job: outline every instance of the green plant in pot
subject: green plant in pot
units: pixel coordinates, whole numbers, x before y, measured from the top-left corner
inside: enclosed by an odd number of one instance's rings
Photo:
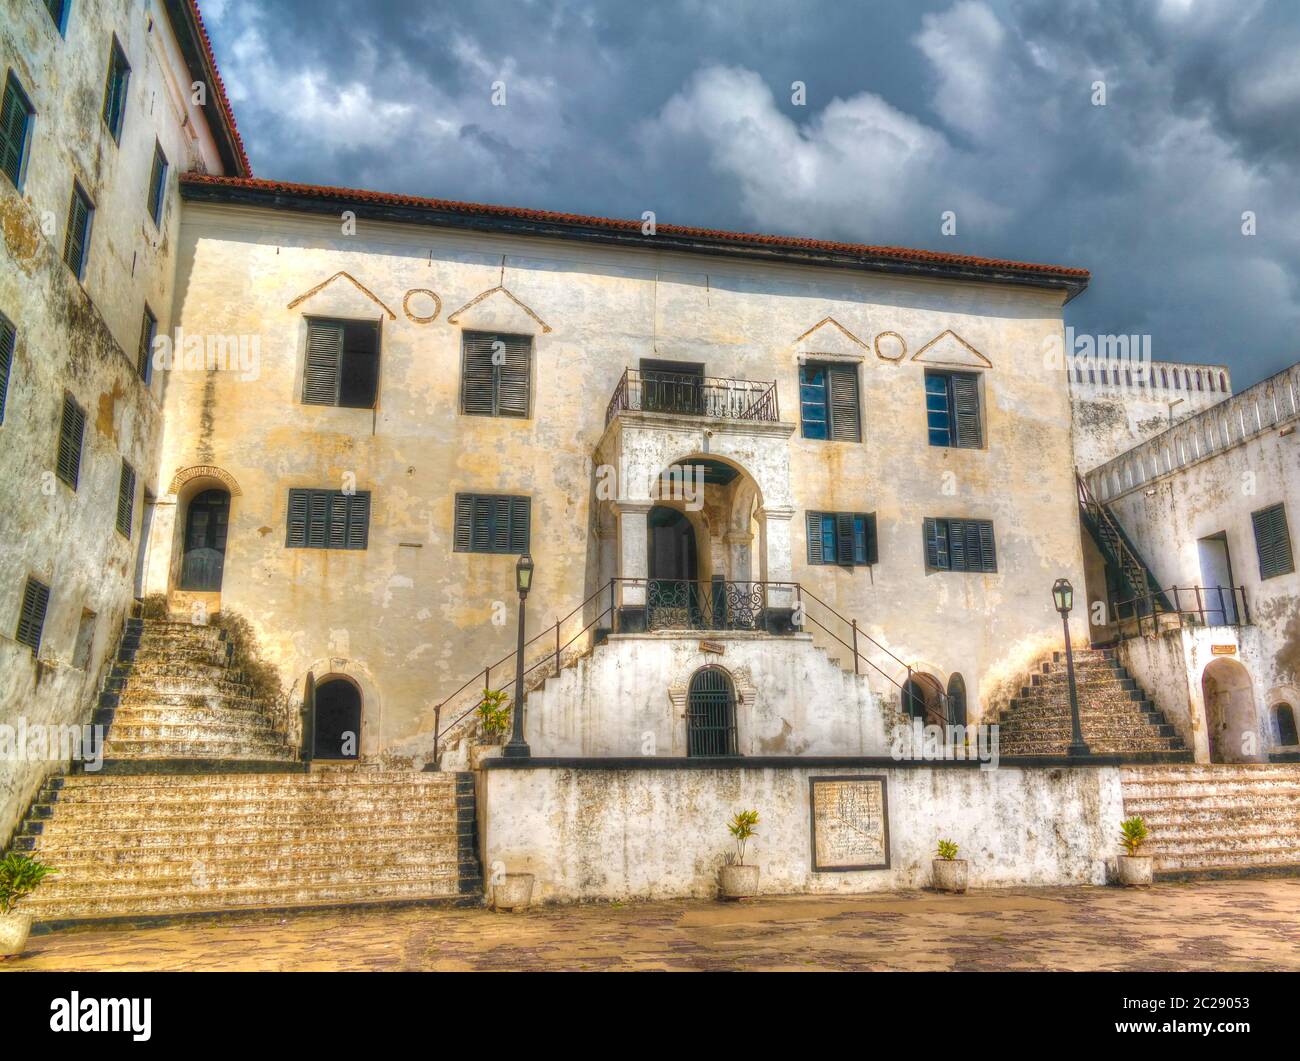
[[[746,865],[744,861],[747,842],[755,835],[759,817],[757,810],[744,810],[736,812],[727,826],[735,845],[734,850],[727,853],[724,863],[720,870],[720,884],[719,897],[728,900],[738,900],[758,894],[759,868],[755,865]]]
[[[937,856],[932,862],[934,886],[937,890],[954,893],[963,893],[967,890],[968,880],[968,864],[966,860],[957,858],[959,847],[957,843],[947,839],[939,839],[937,847]]]
[[[20,901],[36,890],[43,880],[54,872],[51,867],[33,857],[12,852],[0,860],[0,959],[21,954],[25,946],[32,920],[29,914],[16,909]]]
[[[511,708],[508,695],[504,689],[493,690],[484,688],[477,710],[481,732],[485,743],[493,744],[498,743],[511,727]]]
[[[1118,876],[1120,883],[1126,886],[1149,886],[1153,880],[1153,857],[1139,853],[1142,847],[1149,837],[1149,831],[1144,820],[1139,816],[1133,816],[1121,822],[1120,842],[1126,853],[1118,857]]]

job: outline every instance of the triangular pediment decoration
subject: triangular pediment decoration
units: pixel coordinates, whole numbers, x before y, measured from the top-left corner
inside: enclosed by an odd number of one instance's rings
[[[339,271],[294,299],[288,304],[287,308],[292,309],[314,296],[341,278],[350,282],[358,291],[384,311],[390,320],[396,320],[396,315],[382,300],[350,274],[345,271]]]
[[[832,317],[827,316],[795,339],[791,345],[800,354],[838,354],[861,357],[868,348],[866,344]]]
[[[992,368],[992,362],[983,354],[949,328],[941,333],[917,351],[911,360],[934,364],[961,367]]]
[[[498,285],[481,293],[464,305],[448,316],[447,321],[451,324],[459,324],[461,316],[471,309],[480,305],[495,295],[502,295],[522,311],[542,329],[543,333],[548,333],[552,331],[552,327],[544,321],[527,305],[503,285]]]

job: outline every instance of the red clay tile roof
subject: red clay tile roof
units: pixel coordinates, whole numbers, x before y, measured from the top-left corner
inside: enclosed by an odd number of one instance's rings
[[[464,215],[527,221],[579,228],[640,233],[643,221],[570,214],[533,209],[435,199],[357,189],[313,185],[263,179],[184,174],[179,178],[183,184],[260,192],[350,203],[363,203],[428,210]],[[1070,287],[1083,288],[1091,276],[1088,269],[938,252],[911,248],[867,245],[796,237],[726,231],[658,223],[655,233],[745,246],[813,250],[881,260],[1000,271],[1061,280]]]
[[[212,86],[218,107],[224,117],[234,150],[242,167],[242,176],[251,177],[252,169],[236,124],[233,112],[226,93],[217,65],[211,43],[202,19],[197,0],[185,0],[211,73]]]

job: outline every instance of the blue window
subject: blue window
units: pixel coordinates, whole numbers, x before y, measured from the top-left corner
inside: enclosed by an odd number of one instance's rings
[[[983,520],[926,518],[924,522],[924,533],[926,564],[928,570],[996,573],[997,567],[992,521]]]
[[[120,45],[115,36],[112,42],[103,109],[103,118],[114,140],[119,142],[126,108],[130,66]]]
[[[943,447],[980,448],[983,444],[978,375],[972,373],[926,371],[925,376],[925,390],[928,433],[930,445]]]
[[[822,512],[809,511],[807,515],[808,559],[809,564],[835,564],[848,567],[876,564],[878,555],[875,514]]]
[[[823,366],[813,365],[805,365],[800,367],[800,394],[802,433],[803,437],[823,440],[828,438],[828,420],[826,370]]]
[[[148,193],[147,208],[150,216],[156,225],[161,225],[163,204],[164,204],[168,163],[160,144],[156,143]]]
[[[861,434],[857,366],[853,364],[828,364],[808,363],[800,366],[800,399],[802,436],[810,439],[861,442]]]
[[[0,110],[0,167],[16,188],[21,188],[24,163],[27,152],[34,109],[18,81],[11,72],[6,78]]]

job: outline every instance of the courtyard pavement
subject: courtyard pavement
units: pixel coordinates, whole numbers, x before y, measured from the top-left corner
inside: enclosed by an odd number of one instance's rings
[[[850,897],[802,896],[757,899],[736,905],[702,900],[545,907],[517,915],[480,909],[409,908],[246,915],[145,927],[68,930],[32,937],[26,955],[0,964],[0,969],[81,971],[566,970],[613,971],[676,970],[1090,970],[1133,971],[1300,970],[1300,878],[1159,884],[1145,891],[1105,887],[988,890],[955,897],[922,891]]]

